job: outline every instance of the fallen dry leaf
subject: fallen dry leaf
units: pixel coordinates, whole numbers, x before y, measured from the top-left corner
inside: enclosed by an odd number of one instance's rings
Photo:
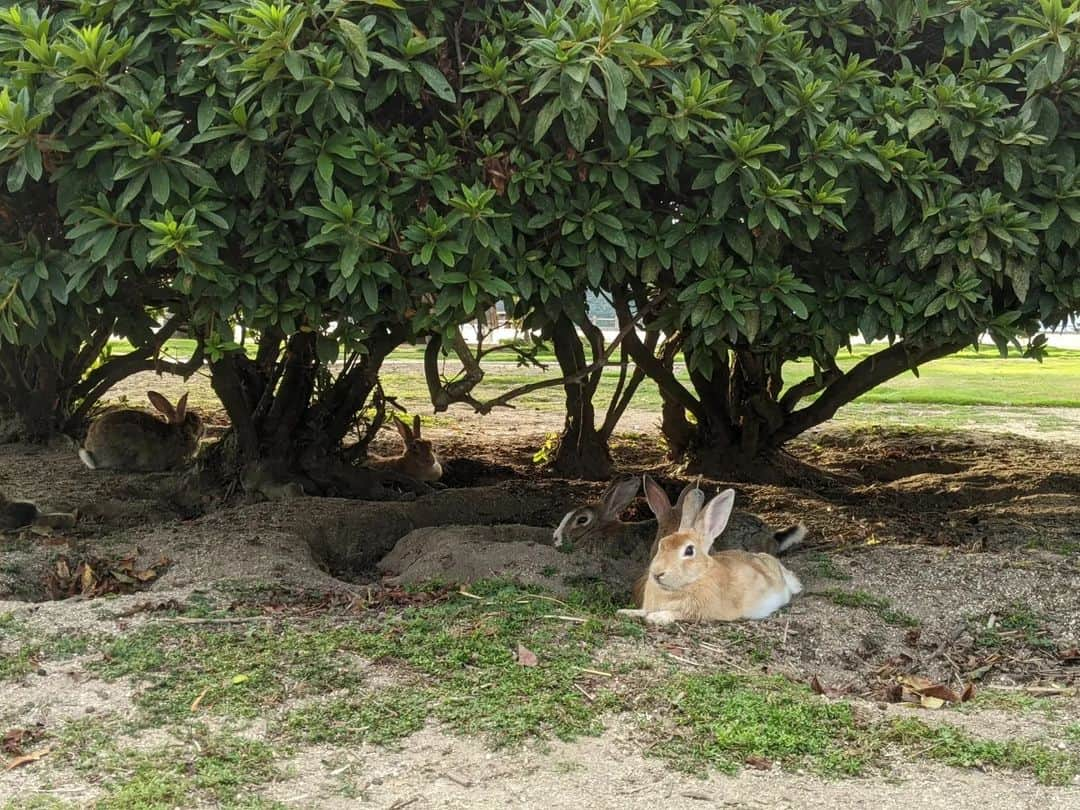
[[[51,752],[51,746],[47,746],[29,754],[17,757],[9,762],[3,770],[8,771],[38,761]]]
[[[194,700],[190,706],[190,710],[192,713],[196,712],[198,708],[209,691],[211,687],[207,685]]]
[[[827,687],[823,685],[817,675],[813,675],[810,681],[810,688],[817,694],[829,697],[835,697],[841,694],[840,690],[831,687]]]
[[[920,693],[935,686],[934,682],[924,677],[916,675],[902,675],[897,678],[899,683],[913,691]]]
[[[975,696],[976,692],[974,684],[969,682],[965,687],[960,697],[960,702],[966,702],[970,700]]]
[[[22,746],[27,739],[33,736],[33,731],[23,728],[11,729],[4,733],[2,740],[0,740],[0,750],[7,754],[14,755],[20,755],[22,750]]]
[[[921,691],[921,694],[925,697],[931,697],[939,699],[946,702],[959,703],[961,698],[950,688],[942,684],[935,684],[930,687]]]
[[[537,655],[523,645],[519,643],[517,649],[517,661],[521,666],[530,667],[537,667],[539,662]]]
[[[1058,651],[1058,656],[1060,660],[1066,663],[1080,663],[1080,646]]]
[[[772,763],[768,758],[752,755],[745,759],[745,764],[752,768],[759,770],[770,770],[772,767]]]
[[[946,701],[936,697],[924,695],[920,697],[920,704],[923,708],[932,709],[939,709],[943,707]]]

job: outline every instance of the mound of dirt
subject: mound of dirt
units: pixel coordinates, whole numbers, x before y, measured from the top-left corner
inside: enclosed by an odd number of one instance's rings
[[[566,594],[574,584],[586,580],[602,581],[618,589],[627,588],[640,569],[640,564],[627,560],[604,560],[581,552],[565,553],[551,546],[551,530],[521,525],[504,524],[489,527],[452,525],[419,529],[404,536],[378,564],[379,571],[388,576],[390,584],[407,585],[436,581],[465,585],[482,579],[501,578],[512,579],[520,584],[541,586],[557,594]]]

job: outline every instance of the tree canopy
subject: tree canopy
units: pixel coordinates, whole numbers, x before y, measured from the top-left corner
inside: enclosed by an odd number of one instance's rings
[[[247,457],[316,442],[334,452],[374,393],[381,359],[400,342],[447,335],[497,302],[534,327],[573,323],[588,332],[587,291],[610,301],[621,320],[621,353],[661,386],[669,445],[708,466],[722,459],[752,459],[832,416],[837,407],[887,379],[990,333],[1003,347],[1070,318],[1080,307],[1080,189],[1076,177],[1078,10],[1057,0],[1024,3],[824,0],[761,3],[565,0],[561,3],[287,0],[117,0],[108,3],[22,4],[0,11],[0,160],[3,165],[0,345],[8,379],[22,378],[45,357],[70,357],[65,403],[85,398],[102,328],[137,335],[147,364],[155,353],[146,322],[165,311],[198,338]],[[855,334],[891,345],[845,374],[833,359]],[[806,381],[783,380],[785,361],[813,357],[816,373]],[[259,355],[250,360],[232,340],[237,323],[260,337]]]

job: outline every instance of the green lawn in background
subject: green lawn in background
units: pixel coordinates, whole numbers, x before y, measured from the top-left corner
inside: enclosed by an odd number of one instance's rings
[[[1008,407],[1080,407],[1080,350],[1048,349],[1046,359],[1041,363],[1014,355],[1003,359],[993,347],[984,347],[978,352],[970,349],[923,366],[917,378],[909,372],[863,395],[858,402],[866,404],[973,405]],[[400,364],[420,364],[423,347],[401,347],[392,354],[382,376],[385,389],[404,400],[422,400],[425,394],[424,381],[419,369],[403,369]],[[487,365],[485,380],[476,393],[482,398],[494,396],[512,387],[537,381],[545,372],[517,367],[506,353],[507,360],[497,359]],[[562,408],[562,392],[558,385],[523,397],[517,404],[544,410]],[[634,408],[644,410],[659,409],[660,401],[655,386],[647,383],[642,385],[634,401]],[[859,346],[838,356],[840,368],[847,369],[880,347]],[[789,385],[813,372],[810,360],[789,363],[784,370]],[[189,357],[195,341],[176,339],[166,342],[167,355]],[[617,369],[606,369],[599,393],[600,403],[613,391],[618,375]],[[557,370],[553,355],[547,354],[538,358],[548,366],[547,375],[556,376]],[[131,350],[125,341],[112,341],[110,351],[121,354]],[[679,377],[686,379],[685,371],[680,369]]]

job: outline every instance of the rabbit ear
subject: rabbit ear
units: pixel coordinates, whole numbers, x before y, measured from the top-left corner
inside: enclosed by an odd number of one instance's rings
[[[734,506],[735,493],[733,489],[727,489],[716,496],[699,512],[694,522],[694,528],[703,538],[708,549],[726,528]]]
[[[413,424],[413,437],[418,440],[421,436],[421,417],[418,415],[414,415]]]
[[[696,520],[700,513],[705,500],[704,492],[695,486],[691,488],[687,488],[681,495],[679,500],[681,509],[679,531],[689,531],[696,528]]]
[[[186,391],[178,401],[175,413],[175,420],[179,423],[184,421],[186,413],[186,407],[188,399],[188,394]]]
[[[148,391],[147,396],[152,405],[160,412],[167,417],[170,422],[176,421],[176,410],[173,406],[164,396],[157,392],[153,391]]]
[[[604,494],[601,503],[601,518],[611,521],[617,520],[622,511],[630,504],[637,495],[640,483],[636,476],[612,483]]]
[[[412,443],[412,435],[408,426],[395,414],[393,417],[394,424],[401,437],[406,444]]]
[[[647,473],[643,477],[644,488],[647,502],[653,514],[658,520],[662,520],[670,513],[672,506],[669,498],[664,490]]]

